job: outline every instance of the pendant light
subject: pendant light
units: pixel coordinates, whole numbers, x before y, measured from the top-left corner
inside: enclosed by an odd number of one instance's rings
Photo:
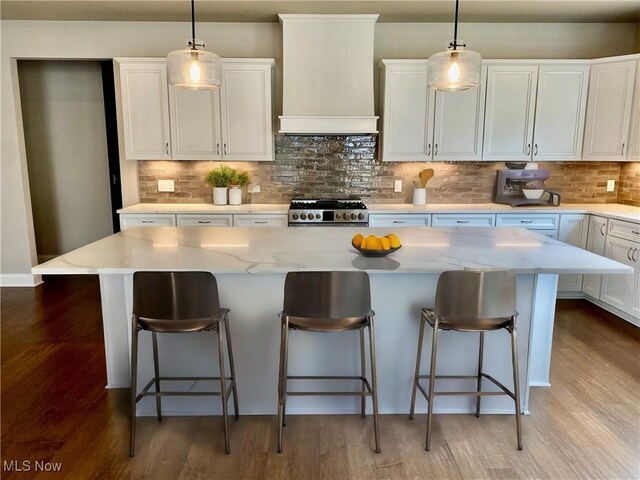
[[[219,56],[213,53],[198,49],[198,47],[203,48],[205,44],[200,40],[196,40],[195,27],[195,0],[191,0],[191,14],[192,38],[188,42],[188,47],[182,50],[178,50],[170,52],[167,57],[167,74],[169,84],[175,87],[193,89],[214,89],[220,87],[221,83],[221,66]]]
[[[446,51],[437,53],[429,57],[427,70],[428,86],[433,89],[445,91],[460,91],[480,85],[482,57],[479,53],[469,50],[465,50],[466,44],[457,37],[459,0],[456,0],[455,6],[454,37],[453,41],[448,44]]]

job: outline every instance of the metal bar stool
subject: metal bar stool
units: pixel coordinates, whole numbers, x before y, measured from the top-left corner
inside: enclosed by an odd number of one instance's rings
[[[364,272],[292,272],[287,274],[285,282],[284,309],[280,314],[281,322],[281,340],[278,394],[278,435],[277,452],[282,454],[283,429],[286,419],[286,400],[288,396],[361,396],[361,417],[366,418],[366,396],[372,397],[375,445],[375,451],[380,453],[378,414],[378,401],[376,379],[375,340],[373,317],[374,313],[371,309],[369,276]],[[290,330],[321,332],[359,331],[360,340],[361,376],[288,376],[288,346]],[[361,381],[362,390],[357,392],[350,391],[332,392],[299,392],[287,390],[287,380],[316,380],[318,379],[330,380],[345,379]],[[371,373],[371,384],[366,377],[366,368],[364,330],[368,326]]]
[[[481,397],[488,395],[507,395],[514,399],[518,450],[522,450],[521,421],[518,362],[516,334],[516,279],[514,274],[504,271],[470,271],[449,271],[441,274],[438,281],[434,309],[422,308],[421,315],[415,374],[413,385],[409,418],[413,419],[415,407],[416,391],[420,390],[428,403],[428,409],[426,439],[426,451],[430,450],[433,404],[436,396],[455,395],[467,395],[476,396],[476,417],[480,416]],[[477,375],[468,376],[458,375],[436,375],[436,355],[439,330],[446,330],[466,332],[479,332],[479,355]],[[498,330],[503,328],[510,332],[511,339],[513,378],[514,388],[512,392],[490,375],[482,371],[485,332]],[[460,379],[477,379],[477,387],[475,392],[440,392],[434,391],[436,379]],[[425,325],[428,321],[433,330],[430,371],[428,375],[420,375],[420,365]],[[497,392],[481,392],[483,377],[490,381],[503,391]],[[420,383],[421,379],[429,379],[428,393]]]
[[[227,401],[233,393],[235,420],[239,418],[238,400],[230,330],[228,319],[229,309],[220,308],[216,278],[210,272],[135,272],[133,278],[133,304],[131,354],[131,390],[130,457],[135,455],[136,405],[144,396],[154,396],[156,400],[157,420],[162,421],[161,396],[221,396],[222,404],[225,453],[230,454]],[[216,331],[220,377],[161,377],[159,371],[157,333],[186,333]],[[141,330],[151,331],[152,335],[154,370],[155,375],[137,395],[138,336]],[[220,392],[188,392],[160,391],[161,381],[180,380],[216,380],[220,382]],[[221,342],[222,325],[225,329],[231,376],[225,377],[224,358]],[[153,385],[154,391],[148,392]]]

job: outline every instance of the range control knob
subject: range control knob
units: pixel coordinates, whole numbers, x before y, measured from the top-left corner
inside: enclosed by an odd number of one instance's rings
[[[353,220],[355,220],[357,216],[356,215],[355,213],[351,213],[350,218]]]
[[[294,213],[292,216],[293,219],[296,220],[300,217],[299,216],[297,213]]]
[[[363,220],[364,218],[364,216],[361,212],[359,215],[358,213],[358,218],[359,220]]]
[[[342,214],[341,213],[337,213],[336,215],[336,219],[340,219],[342,218]]]
[[[304,220],[306,219],[306,214],[302,213],[300,216],[301,219]]]
[[[315,217],[316,219],[320,219],[321,217],[322,216],[318,213],[316,213]]]

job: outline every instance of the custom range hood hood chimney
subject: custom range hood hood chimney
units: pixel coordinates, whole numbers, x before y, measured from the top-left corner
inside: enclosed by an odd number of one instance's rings
[[[369,133],[377,133],[377,118],[374,114],[373,78],[374,74],[374,26],[379,15],[345,15],[283,14],[278,16],[283,27],[283,114],[280,118],[280,132],[287,134],[327,134],[331,135]]]

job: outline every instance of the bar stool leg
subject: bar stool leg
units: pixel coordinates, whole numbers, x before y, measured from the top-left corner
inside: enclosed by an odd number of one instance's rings
[[[421,357],[422,350],[425,325],[426,322],[422,313],[420,319],[420,323],[418,344],[417,351],[416,366],[412,391],[409,419],[414,419],[415,404],[416,400],[417,388],[419,380]]]
[[[139,331],[137,327],[137,318],[134,317],[132,322],[131,353],[130,393],[130,447],[129,456],[134,458],[135,454],[136,419],[137,376],[138,339]]]
[[[519,386],[519,369],[518,365],[517,342],[515,322],[514,322],[510,329],[512,350],[512,360],[514,384],[515,407],[517,436],[517,449],[522,450],[521,416]]]
[[[373,394],[372,393],[373,414],[374,426],[375,448],[376,453],[381,453],[380,445],[379,432],[378,409],[377,377],[376,367],[375,346],[375,337],[373,317],[369,317],[369,341],[370,351],[371,373],[372,378],[371,382]]]
[[[226,384],[224,364],[224,353],[222,348],[221,335],[222,333],[220,323],[216,332],[218,354],[219,352],[219,365],[221,389],[222,410],[223,416],[223,427],[225,447],[225,453],[230,454],[229,436],[228,427],[228,411],[226,393]]]
[[[155,391],[160,393],[160,386],[159,375],[160,377],[159,368],[158,351],[157,336],[157,332],[152,332],[153,358],[154,363],[155,383]],[[156,395],[156,403],[157,417],[158,421],[162,421],[161,397]]]
[[[232,393],[234,401],[234,412],[236,422],[239,418],[239,411],[237,389],[236,377],[235,370],[232,347],[231,335],[229,321],[228,316],[225,315],[224,322],[227,345],[229,361],[231,377],[232,381]]]
[[[287,374],[286,369],[287,344],[288,321],[282,321],[281,330],[280,361],[278,395],[278,426],[277,453],[282,453],[284,413],[284,401],[286,397],[286,390],[285,379]]]
[[[430,374],[428,396],[428,413],[427,420],[426,443],[426,450],[430,451],[432,418],[434,399],[434,390],[436,366],[436,360],[439,322],[437,317],[433,329],[432,346],[431,353]]]
[[[359,329],[360,343],[361,365],[361,375],[362,379],[366,378],[366,366],[365,353],[364,332],[364,328]],[[361,390],[363,394],[361,398],[361,417],[366,419],[366,395],[365,397],[366,387],[363,379],[362,384],[362,390]]]
[[[481,392],[482,386],[482,375],[483,359],[484,337],[485,332],[481,331],[479,339],[479,352],[478,369],[477,388],[477,392]],[[481,396],[478,394],[476,404],[476,412],[475,416],[479,418],[480,414],[481,402]]]
[[[287,325],[285,332],[285,345],[284,366],[283,385],[283,389],[282,426],[284,427],[287,425],[286,420],[286,416],[287,394],[286,396],[287,388],[288,362],[288,343],[290,331]]]

